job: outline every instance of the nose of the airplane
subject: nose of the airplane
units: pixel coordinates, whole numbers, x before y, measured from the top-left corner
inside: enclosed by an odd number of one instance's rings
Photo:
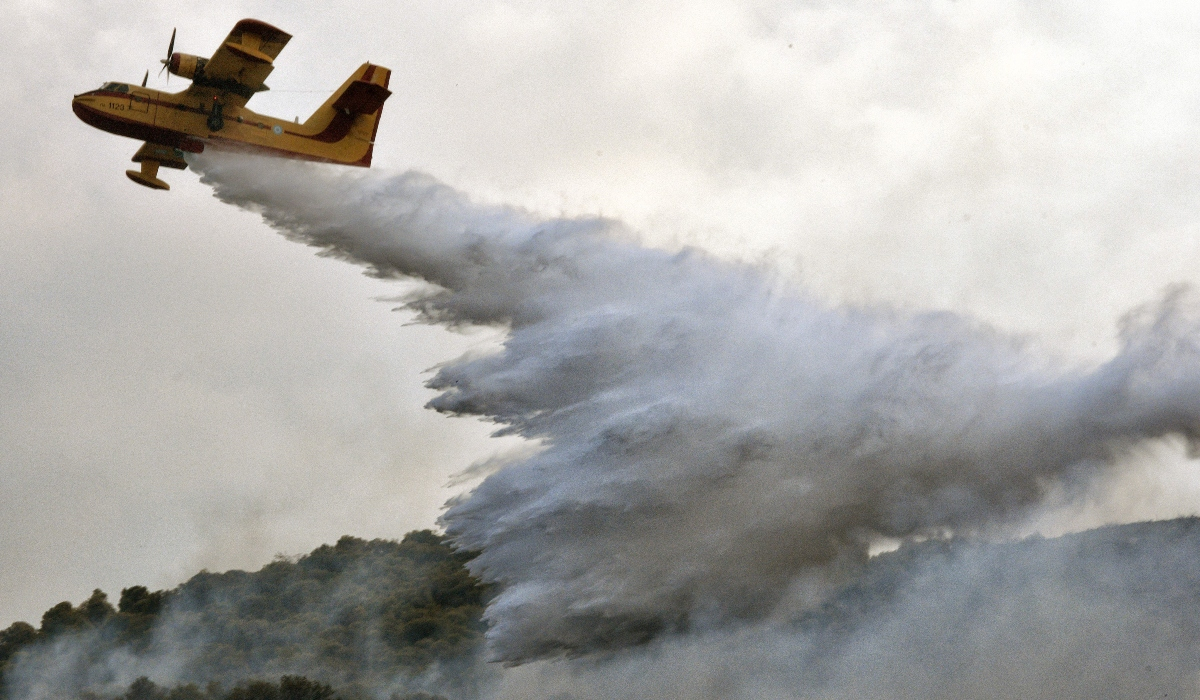
[[[81,109],[85,103],[84,98],[86,97],[86,93],[74,96],[71,103],[73,112],[82,119]]]
[[[72,102],[72,109],[76,116],[86,123],[98,128],[102,128],[98,122],[101,112],[98,108],[97,101],[99,99],[94,93],[82,93],[73,97]]]

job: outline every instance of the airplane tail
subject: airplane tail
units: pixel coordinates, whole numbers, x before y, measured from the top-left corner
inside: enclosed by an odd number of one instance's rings
[[[375,137],[382,113],[383,104],[392,93],[387,89],[392,70],[365,62],[303,124],[302,128],[313,140],[337,146],[331,160],[345,164],[370,167]]]

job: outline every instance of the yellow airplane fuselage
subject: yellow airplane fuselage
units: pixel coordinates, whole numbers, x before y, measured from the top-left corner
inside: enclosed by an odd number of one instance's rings
[[[145,142],[132,159],[141,165],[140,171],[127,170],[125,175],[139,184],[159,190],[171,188],[157,177],[160,166],[179,169],[186,168],[183,152],[200,153],[208,148],[365,167],[371,164],[374,140],[388,91],[391,70],[365,62],[304,122],[290,122],[246,109],[247,101],[257,93],[268,89],[264,82],[273,69],[273,61],[292,38],[290,34],[259,20],[248,18],[239,21],[210,58],[174,52],[175,32],[171,38],[163,69],[193,82],[180,93],[169,93],[140,86],[117,82],[74,96],[72,109],[82,121],[99,129]]]
[[[347,165],[369,166],[379,114],[352,114],[334,109],[323,115],[320,111],[302,124],[257,113],[247,108],[223,103],[216,94],[207,100],[188,92],[172,93],[127,84],[111,83],[102,88],[74,96],[72,109],[81,120],[104,131],[194,153],[201,153],[207,148],[248,152]],[[390,70],[365,63],[347,82],[335,97],[353,82],[369,83],[386,89],[390,75]],[[219,113],[219,120],[213,121],[214,112]]]

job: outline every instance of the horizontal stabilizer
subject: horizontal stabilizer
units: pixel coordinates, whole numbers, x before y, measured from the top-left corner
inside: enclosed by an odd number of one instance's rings
[[[387,88],[374,83],[362,80],[357,80],[350,83],[334,103],[333,107],[341,112],[349,114],[372,114],[381,108],[384,103],[392,93]]]

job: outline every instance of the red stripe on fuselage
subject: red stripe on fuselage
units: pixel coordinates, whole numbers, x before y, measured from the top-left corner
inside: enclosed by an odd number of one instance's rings
[[[124,119],[87,106],[75,101],[72,106],[74,112],[84,122],[94,127],[110,133],[168,146],[195,153],[202,153],[205,145],[193,137],[173,130],[153,126],[140,121]]]
[[[229,139],[214,136],[204,140],[207,146],[214,150],[261,155],[307,161],[342,165],[363,167],[361,161],[349,162],[316,155]]]
[[[338,110],[327,126],[320,132],[312,135],[289,131],[284,132],[290,135],[326,143],[335,143],[340,141],[348,135],[358,114],[349,115]],[[375,73],[377,66],[369,64],[360,80],[370,82]],[[362,159],[354,164],[369,167],[370,163],[371,147],[365,157],[366,163],[362,164]],[[382,107],[374,113],[376,117],[374,128],[377,132]],[[384,87],[390,82],[390,71],[385,78]],[[373,130],[371,142],[372,147],[375,134]]]
[[[300,133],[288,130],[284,133],[302,138],[327,143],[334,143],[340,141],[348,135],[353,123],[354,117],[338,111],[328,125],[319,133],[312,135]]]

